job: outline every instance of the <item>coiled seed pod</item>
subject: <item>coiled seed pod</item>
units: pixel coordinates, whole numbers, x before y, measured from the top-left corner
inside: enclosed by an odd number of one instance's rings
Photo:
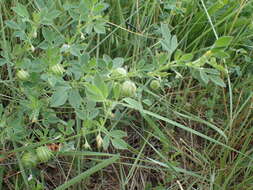
[[[125,81],[122,86],[122,95],[128,97],[133,96],[135,93],[137,88],[136,87],[135,83],[134,83],[131,81]]]
[[[156,80],[152,80],[150,84],[150,88],[153,90],[158,90],[161,86],[160,81]]]
[[[29,79],[30,75],[28,72],[22,69],[18,71],[16,75],[18,78],[19,79],[24,81]]]
[[[21,161],[26,168],[31,168],[36,166],[38,162],[38,160],[36,154],[29,152],[25,152],[27,153],[24,153],[21,159]]]
[[[53,66],[52,65],[51,70],[52,72],[57,75],[64,75],[62,74],[66,71],[65,70],[61,64],[57,64]]]
[[[113,69],[112,76],[124,77],[128,74],[127,73],[126,69],[125,69],[121,67],[119,68],[118,68],[114,70]]]
[[[42,147],[38,147],[36,150],[36,153],[39,160],[39,161],[44,162],[45,162],[49,161],[52,157],[53,155],[50,149],[46,146],[40,146]]]

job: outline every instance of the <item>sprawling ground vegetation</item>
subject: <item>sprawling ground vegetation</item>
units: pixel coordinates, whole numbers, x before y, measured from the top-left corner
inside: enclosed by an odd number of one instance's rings
[[[253,184],[253,41],[253,0],[0,0],[0,189],[7,190],[82,190],[86,189],[103,190],[253,190]]]

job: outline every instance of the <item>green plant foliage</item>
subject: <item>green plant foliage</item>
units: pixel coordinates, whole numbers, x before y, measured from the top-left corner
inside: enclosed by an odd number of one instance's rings
[[[252,101],[253,95],[252,34],[253,30],[252,15],[253,1],[204,0],[128,0],[21,0],[6,1],[2,0],[0,4],[0,183],[0,189],[109,189],[127,189],[203,189],[224,190],[251,189],[253,180],[252,159]]]

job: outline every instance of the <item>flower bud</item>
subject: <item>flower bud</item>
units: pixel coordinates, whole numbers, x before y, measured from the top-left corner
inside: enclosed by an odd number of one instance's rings
[[[35,50],[35,48],[32,44],[31,46],[31,51],[34,52]]]
[[[33,38],[37,38],[37,27],[35,26],[32,27],[32,32],[31,33]]]
[[[34,31],[32,34],[33,39],[34,38],[37,38],[37,31]]]
[[[87,140],[86,139],[84,146],[85,149],[87,149],[91,150],[91,148]]]
[[[85,38],[85,37],[83,33],[81,33],[81,39],[84,40]]]
[[[101,133],[99,133],[96,138],[97,148],[100,149],[101,148],[103,144],[103,140],[100,134]]]

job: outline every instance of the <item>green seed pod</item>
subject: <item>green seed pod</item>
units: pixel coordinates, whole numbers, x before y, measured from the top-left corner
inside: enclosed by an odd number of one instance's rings
[[[42,147],[38,147],[36,150],[36,153],[39,160],[39,161],[44,162],[45,162],[49,161],[52,157],[53,155],[50,149],[46,146],[40,146]]]
[[[36,166],[38,162],[37,156],[34,154],[30,152],[25,152],[27,153],[24,153],[21,159],[21,161],[26,168],[31,168]]]
[[[62,74],[66,71],[65,70],[61,64],[57,64],[53,66],[52,65],[51,70],[52,72],[57,75],[64,75]]]
[[[161,86],[160,81],[158,80],[152,80],[150,84],[150,88],[153,90],[158,90]]]
[[[16,75],[19,79],[25,81],[26,79],[27,81],[30,76],[30,74],[26,71],[22,69],[18,71]]]
[[[131,81],[125,81],[122,86],[122,95],[128,97],[133,96],[135,93],[137,88],[136,87],[135,83],[134,83]]]
[[[118,68],[114,70],[113,70],[112,74],[113,76],[124,77],[128,74],[127,73],[126,69],[125,69],[121,67],[119,68]]]

